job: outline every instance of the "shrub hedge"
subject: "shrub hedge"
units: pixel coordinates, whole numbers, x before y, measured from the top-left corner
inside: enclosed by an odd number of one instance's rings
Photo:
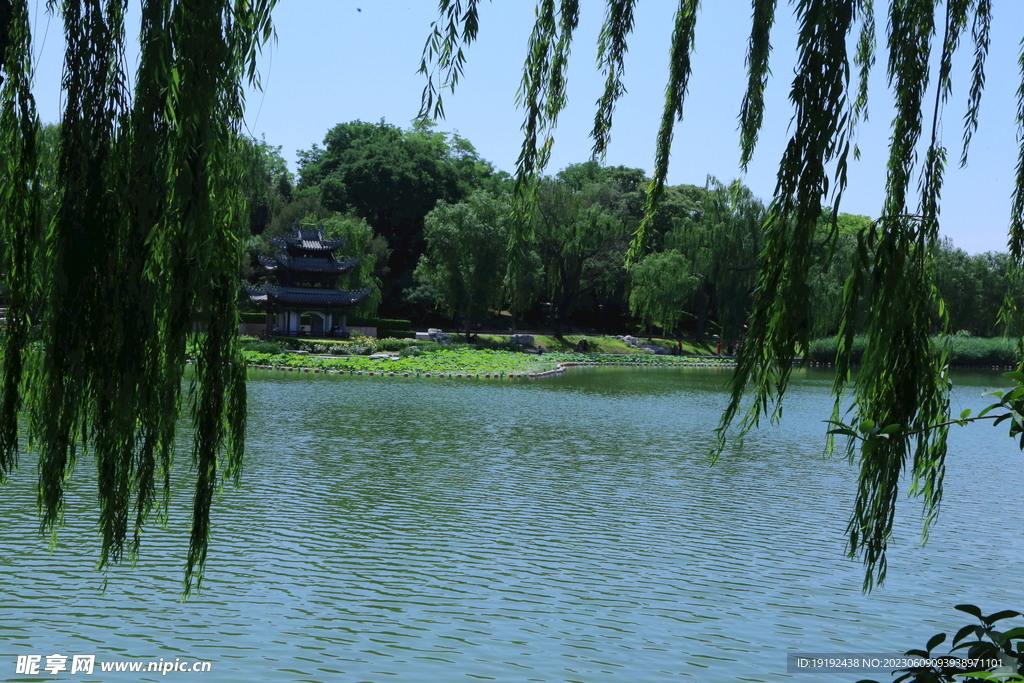
[[[950,356],[949,361],[950,365],[1010,366],[1015,365],[1018,359],[1016,343],[1013,339],[999,338],[981,338],[953,336],[949,338],[950,344]],[[809,361],[822,363],[834,363],[837,346],[834,338],[812,340],[805,355]],[[860,364],[867,341],[866,336],[856,336],[854,340],[851,357],[854,364]],[[939,337],[932,339],[934,348],[938,349]]]

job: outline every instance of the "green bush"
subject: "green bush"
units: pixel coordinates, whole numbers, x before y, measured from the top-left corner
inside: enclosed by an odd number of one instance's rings
[[[343,355],[362,352],[352,350],[354,342],[350,341],[318,339],[310,339],[291,337],[274,337],[272,341],[281,345],[283,349],[292,350],[300,350],[318,354]]]
[[[403,348],[398,355],[402,358],[417,357],[423,355],[424,351],[418,346],[413,345]]]
[[[837,342],[835,338],[814,339],[810,344],[805,354],[805,358],[813,362],[824,363],[834,363],[837,350]],[[851,356],[851,362],[856,365],[860,363],[867,341],[867,337],[863,335],[859,335],[854,338]]]
[[[959,335],[949,336],[950,352],[948,362],[952,365],[1011,366],[1016,364],[1017,360],[1016,344],[1013,340],[1001,338],[978,338]],[[805,355],[809,361],[821,363],[834,363],[837,346],[834,338],[812,340]],[[854,340],[851,359],[855,365],[861,362],[867,340],[866,336],[856,336]],[[938,349],[940,338],[933,338],[933,348]]]
[[[1017,361],[1017,355],[1015,342],[1009,339],[1001,338],[982,338],[968,337],[956,335],[950,338],[950,363],[954,365],[995,365],[1008,366],[1015,365]]]
[[[944,655],[935,649],[947,641],[947,633],[935,634],[923,648],[906,651],[906,657],[924,660],[921,666],[903,668],[894,672],[894,683],[954,683],[959,681],[986,680],[1007,683],[1014,681],[1024,681],[1024,627],[1006,629],[1002,626],[996,629],[996,622],[1022,616],[1021,612],[1006,610],[985,616],[978,607],[968,604],[957,605],[955,609],[975,617],[979,623],[966,625],[957,632],[952,641],[950,654]],[[858,683],[878,683],[872,680],[863,680]]]
[[[491,338],[479,337],[475,343],[477,348],[497,351],[522,352],[524,348],[522,344],[510,342],[507,338],[497,337],[499,338]]]
[[[284,345],[279,342],[273,341],[263,341],[246,339],[240,342],[240,349],[244,351],[252,351],[260,353],[278,354],[283,353],[285,349]]]
[[[240,315],[240,322],[245,323],[254,323],[258,324],[266,322],[267,317],[265,313],[261,312],[251,313],[253,312],[242,312]]]
[[[408,347],[416,344],[415,340],[390,338],[388,339],[378,339],[375,344],[378,349],[382,351],[400,351]]]

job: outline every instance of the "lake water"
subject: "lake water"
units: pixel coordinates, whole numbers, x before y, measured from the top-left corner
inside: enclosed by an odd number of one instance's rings
[[[861,564],[844,558],[844,533],[855,485],[855,469],[841,457],[822,457],[824,424],[830,413],[829,374],[804,370],[793,383],[781,425],[763,427],[712,467],[706,457],[725,398],[723,370],[602,368],[531,381],[290,375],[253,373],[247,458],[240,488],[228,487],[215,505],[215,529],[203,591],[185,602],[179,601],[190,499],[187,455],[181,454],[169,528],[150,528],[137,566],[104,573],[95,571],[98,541],[88,463],[68,495],[67,522],[52,553],[37,532],[33,461],[27,456],[0,498],[0,680],[149,681],[198,678],[207,681],[492,681],[584,682],[892,680],[884,674],[787,674],[786,653],[898,654],[970,621],[952,608],[967,601],[988,612],[1024,606],[1019,564],[1024,556],[1024,457],[1003,428],[977,425],[952,431],[943,512],[927,546],[918,546],[920,504],[902,504],[887,584],[864,596]],[[96,662],[209,661],[209,673],[117,673],[16,675],[17,655],[54,655],[96,655]],[[954,409],[983,407],[982,390],[1003,384],[997,373],[958,375]]]

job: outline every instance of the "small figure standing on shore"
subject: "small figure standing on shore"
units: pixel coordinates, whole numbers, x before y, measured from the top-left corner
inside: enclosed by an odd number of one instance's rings
[[[716,355],[721,356],[722,354],[722,346],[721,341],[718,341],[716,345]]]

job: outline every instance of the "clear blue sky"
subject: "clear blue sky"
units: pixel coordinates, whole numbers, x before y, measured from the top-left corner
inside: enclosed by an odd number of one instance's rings
[[[424,80],[416,72],[430,23],[436,18],[436,3],[429,0],[281,0],[274,14],[278,39],[260,59],[264,91],[249,94],[246,119],[250,133],[280,147],[293,169],[297,151],[320,142],[331,125],[357,119],[407,126],[418,112]],[[1024,24],[1024,6],[1017,0],[997,0],[986,94],[968,168],[950,163],[942,205],[942,233],[970,253],[1005,249],[1017,146],[1015,121],[1019,30]],[[749,0],[706,1],[697,24],[696,52],[684,121],[676,127],[669,182],[703,184],[709,173],[724,181],[739,177],[737,118],[745,84],[744,65],[750,10]],[[535,4],[526,0],[497,0],[482,5],[480,39],[469,52],[467,72],[457,92],[445,96],[447,120],[440,122],[440,130],[456,130],[474,144],[481,155],[511,173],[519,150],[522,114],[514,104]],[[667,53],[676,1],[650,0],[639,3],[625,74],[627,94],[618,106],[607,163],[651,170],[655,138],[667,75]],[[549,172],[589,158],[595,100],[600,96],[603,80],[595,69],[596,39],[604,9],[598,0],[584,0],[569,75],[569,103],[557,130]],[[772,196],[778,160],[786,142],[791,110],[787,97],[795,61],[795,22],[786,3],[781,3],[773,39],[772,78],[767,93],[768,109],[758,151],[743,181],[766,201]],[[885,36],[880,33],[869,120],[858,134],[863,159],[853,164],[843,211],[875,216],[882,206],[891,104],[885,81]],[[47,36],[37,75],[37,95],[43,121],[59,120],[60,22],[41,13],[36,16],[37,51],[44,32]],[[951,161],[958,158],[971,59],[969,36],[954,73],[954,91],[941,126]]]

